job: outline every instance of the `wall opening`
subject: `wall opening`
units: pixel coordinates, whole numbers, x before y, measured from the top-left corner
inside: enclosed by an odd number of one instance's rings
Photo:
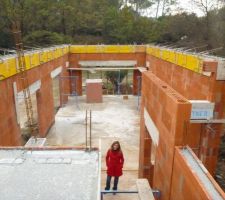
[[[60,87],[59,76],[56,76],[56,77],[52,79],[52,82],[53,86],[52,84],[53,91],[54,107],[55,113],[57,113],[58,109],[59,111],[60,105]]]
[[[82,78],[82,88],[83,94],[85,94],[86,88],[86,79],[102,79],[103,83],[103,95],[131,95],[133,91],[133,70],[119,69],[114,68],[116,69],[110,70],[89,70],[83,73]]]
[[[28,121],[26,112],[26,108],[25,101],[23,100],[19,101],[18,103],[17,120],[21,130],[22,140],[22,145],[23,145],[29,140],[32,135],[31,136],[30,130],[28,126]],[[34,94],[31,94],[32,106],[33,112],[33,116],[35,124],[35,128],[38,133],[38,119],[37,106],[37,102],[36,93],[32,93]]]

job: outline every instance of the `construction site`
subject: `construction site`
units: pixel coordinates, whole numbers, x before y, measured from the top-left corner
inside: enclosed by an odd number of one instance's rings
[[[220,200],[225,199],[225,165],[224,156],[221,151],[224,142],[225,106],[225,58],[218,57],[178,50],[163,46],[145,45],[62,45],[24,51],[18,35],[17,51],[11,54],[0,56],[0,175],[1,182],[0,199],[7,200],[53,199],[80,200],[126,200]],[[105,190],[106,174],[106,154],[113,141],[119,141],[124,155],[123,175],[120,179],[118,191]]]

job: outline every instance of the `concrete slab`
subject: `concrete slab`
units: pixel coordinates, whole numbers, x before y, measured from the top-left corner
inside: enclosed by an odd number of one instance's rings
[[[1,178],[0,186],[0,199],[9,200],[29,200],[33,199],[37,200],[50,199],[59,200],[63,199],[72,200],[94,200],[99,198],[99,189],[98,185],[99,181],[99,151],[87,152],[80,150],[38,150],[16,149],[12,150],[0,150],[0,180]]]
[[[101,141],[102,165],[102,190],[105,186],[106,171],[105,160],[105,155],[112,142],[116,140],[120,141],[125,160],[124,167],[124,175],[120,178],[119,189],[123,190],[127,190],[136,188],[136,180],[138,177],[139,144],[139,123],[140,119],[139,112],[137,109],[137,97],[133,96],[128,96],[128,100],[123,100],[123,96],[103,96],[103,103],[97,104],[87,104],[85,96],[78,98],[78,102],[75,98],[71,98],[66,106],[60,109],[56,115],[55,122],[47,137],[47,145],[72,146],[80,146],[85,147],[85,109],[92,110],[92,135],[93,141],[92,139],[93,146],[99,146],[99,138]],[[138,196],[134,194],[127,196],[127,194],[119,194],[115,197],[118,199],[138,199]],[[115,199],[114,195],[107,194],[103,199]]]

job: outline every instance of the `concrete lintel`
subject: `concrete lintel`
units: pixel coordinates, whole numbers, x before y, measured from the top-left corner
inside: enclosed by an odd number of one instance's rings
[[[114,67],[119,66],[117,67],[126,66],[133,66],[137,65],[137,61],[135,60],[115,60],[103,61],[99,61],[95,60],[97,61],[91,60],[93,61],[79,61],[79,65],[82,67],[94,67],[98,66],[105,67]]]
[[[51,72],[51,78],[54,78],[59,75],[62,71],[62,67],[61,66],[57,68]]]
[[[138,68],[130,67],[113,67],[115,68],[109,67],[93,67],[85,68],[87,67],[83,68],[83,67],[81,68],[68,68],[68,70],[75,71],[88,71],[92,72],[97,71],[112,71],[127,70],[139,70]]]
[[[156,126],[150,116],[146,108],[144,108],[144,117],[145,125],[147,129],[154,144],[158,146],[159,138],[159,132]]]

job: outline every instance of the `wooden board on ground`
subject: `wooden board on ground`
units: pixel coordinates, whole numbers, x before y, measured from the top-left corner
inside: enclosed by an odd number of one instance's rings
[[[148,179],[138,179],[136,182],[138,191],[139,199],[142,200],[155,200],[155,199],[152,192],[151,188],[147,180]]]

